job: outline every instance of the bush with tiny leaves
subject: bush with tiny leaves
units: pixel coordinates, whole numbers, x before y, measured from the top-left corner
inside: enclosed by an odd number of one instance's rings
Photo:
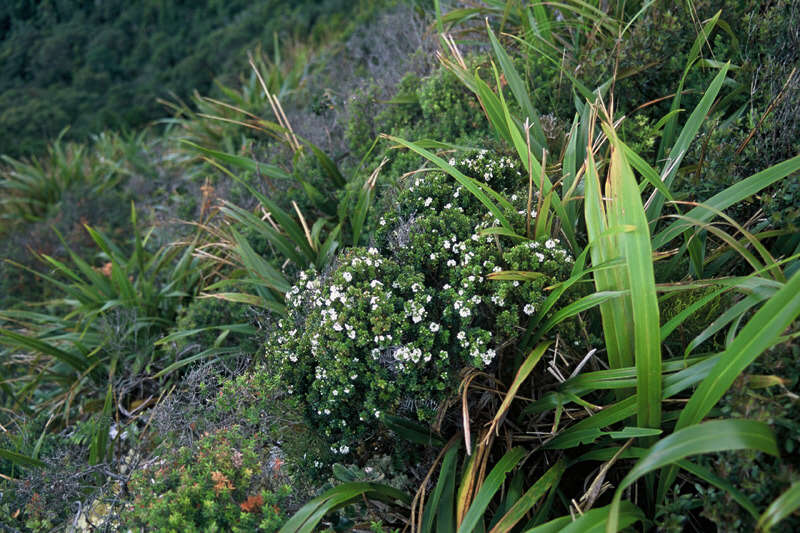
[[[454,391],[462,368],[485,368],[494,362],[502,345],[522,333],[531,317],[537,314],[549,294],[543,289],[569,277],[573,260],[557,239],[514,241],[480,232],[496,222],[481,203],[443,174],[435,172],[416,178],[413,184],[398,195],[397,208],[380,218],[376,247],[351,249],[343,253],[330,271],[322,275],[307,271],[285,297],[289,314],[267,346],[267,358],[282,368],[283,377],[292,393],[301,397],[312,426],[317,427],[331,444],[331,452],[342,455],[365,450],[355,450],[376,432],[381,414],[411,414],[422,420],[431,420],[441,402]],[[462,171],[488,182],[503,192],[525,182],[509,157],[496,158],[480,151],[457,162]],[[526,196],[511,193],[510,198],[516,209],[506,214],[524,234]],[[525,270],[539,273],[532,281],[492,280],[487,276],[501,270]],[[565,328],[563,332],[573,339],[575,329]]]
[[[170,450],[149,466],[134,473],[128,485],[132,500],[122,517],[124,526],[132,528],[144,528],[149,531],[180,532],[250,532],[254,531],[269,532],[277,531],[285,518],[280,503],[289,493],[288,486],[273,488],[269,481],[273,473],[268,465],[260,463],[257,438],[244,435],[236,426],[206,434],[193,446]]]

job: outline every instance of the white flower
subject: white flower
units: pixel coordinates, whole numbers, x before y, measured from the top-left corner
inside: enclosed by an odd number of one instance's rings
[[[439,331],[440,327],[440,326],[438,323],[432,322],[429,327],[431,332],[435,332]]]
[[[427,197],[425,201],[424,200],[424,205],[425,207],[429,207],[433,201],[431,197]]]
[[[348,282],[351,282],[352,280],[352,274],[349,272],[345,271],[343,274],[344,279]]]
[[[549,239],[545,241],[545,247],[548,249],[553,249],[556,245],[556,244],[553,240]]]
[[[530,303],[526,305],[523,310],[525,314],[530,316],[531,315],[535,312],[535,307],[531,304]]]
[[[349,447],[345,445],[342,445],[339,449],[339,453],[343,454],[347,454],[349,451]]]
[[[450,259],[447,261],[447,265],[448,267],[452,267],[456,266],[457,263],[456,262],[454,259]]]
[[[466,318],[470,316],[471,312],[469,308],[467,307],[462,307],[459,311],[459,313],[462,318]]]

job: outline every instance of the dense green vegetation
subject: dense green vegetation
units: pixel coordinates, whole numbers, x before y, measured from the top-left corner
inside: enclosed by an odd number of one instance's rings
[[[353,3],[333,0],[323,2],[271,0],[262,2],[208,0],[203,2],[151,0],[133,3],[120,0],[98,2],[14,0],[0,5],[0,149],[0,153],[16,156],[40,152],[62,129],[69,127],[68,138],[84,140],[89,134],[106,129],[138,129],[146,123],[164,117],[164,109],[156,100],[174,97],[186,99],[196,90],[207,95],[215,78],[233,82],[246,64],[245,51],[260,46],[271,57],[278,39],[289,40],[302,36],[309,44],[316,42],[326,33],[334,33],[338,21],[347,20]],[[315,24],[320,19],[326,20],[322,26]]]
[[[98,36],[149,21],[166,33],[129,34],[118,74],[102,92],[80,96],[92,113],[64,116],[76,139],[105,127],[133,127],[169,113],[157,126],[133,134],[108,131],[87,140],[53,139],[59,128],[26,132],[35,157],[6,157],[0,170],[0,276],[0,523],[13,531],[52,531],[75,523],[79,530],[532,532],[565,531],[796,531],[800,525],[800,366],[797,342],[800,311],[800,80],[800,2],[711,0],[686,2],[491,2],[471,5],[414,2],[344,7],[344,3],[148,3],[144,10],[121,4],[11,3],[0,18],[8,29],[3,55],[23,36],[50,46],[71,29]],[[27,48],[16,87],[74,91],[80,73],[114,71],[88,62],[99,43],[74,39],[81,51],[61,74],[34,70],[36,45]],[[160,43],[208,66],[134,54]],[[118,114],[119,97],[142,108],[129,118]],[[158,114],[150,98],[177,93]],[[197,27],[185,28],[178,20],[191,14]]]

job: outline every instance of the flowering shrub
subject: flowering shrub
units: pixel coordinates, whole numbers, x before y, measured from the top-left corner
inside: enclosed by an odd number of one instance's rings
[[[466,367],[484,368],[494,363],[501,345],[519,335],[547,297],[544,288],[568,277],[572,259],[555,238],[514,244],[479,232],[495,223],[482,204],[444,174],[437,172],[420,176],[398,196],[396,209],[379,218],[376,248],[356,248],[343,253],[331,271],[323,275],[307,271],[285,297],[289,314],[268,344],[267,357],[280,367],[291,392],[304,400],[307,417],[329,440],[333,454],[347,455],[374,430],[382,414],[414,414],[421,420],[431,420],[439,403],[454,390],[460,370]],[[528,185],[509,157],[496,158],[480,152],[455,163],[462,172],[482,179],[501,192]],[[512,269],[538,272],[540,276],[531,281],[493,281],[486,276],[494,272]],[[508,214],[522,233],[525,226],[524,196],[511,193],[510,197],[521,209]]]
[[[437,315],[433,292],[424,286],[424,276],[381,256],[376,249],[356,248],[344,253],[334,270],[328,276],[312,278],[313,274],[302,274],[300,282],[287,293],[288,318],[280,323],[281,331],[268,343],[267,356],[281,365],[291,392],[304,398],[308,417],[334,444],[332,452],[344,454],[384,412],[394,412],[399,409],[415,410],[422,419],[429,417],[450,380],[451,365],[446,349],[447,333],[435,319]]]
[[[548,295],[545,288],[569,277],[573,259],[556,238],[522,242],[480,233],[485,229],[499,224],[479,201],[445,173],[435,172],[414,179],[413,184],[398,195],[395,211],[386,214],[378,221],[377,237],[382,249],[400,263],[425,273],[427,285],[435,288],[452,307],[444,309],[445,316],[456,313],[461,317],[466,316],[471,327],[485,330],[497,346],[519,334],[530,318],[538,312]],[[515,209],[504,213],[518,234],[525,235],[527,212],[527,183],[520,168],[510,158],[491,156],[484,150],[449,162],[462,173],[485,183],[508,198]],[[539,273],[539,277],[525,282],[512,280],[502,281],[489,279],[488,275],[501,270],[527,271]],[[560,333],[565,334],[572,324],[564,324]]]
[[[288,487],[282,487],[274,492],[266,488],[275,465],[261,464],[257,451],[256,438],[246,438],[236,426],[228,429],[206,434],[192,447],[184,447],[170,451],[150,466],[134,473],[128,485],[132,500],[122,518],[126,527],[169,532],[224,531],[240,532],[277,530],[284,520],[283,513],[278,504],[288,493]]]

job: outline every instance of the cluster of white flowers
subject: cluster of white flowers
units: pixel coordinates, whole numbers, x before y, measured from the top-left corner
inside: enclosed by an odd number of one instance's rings
[[[545,250],[549,252],[555,260],[556,259],[561,260],[567,263],[571,263],[573,259],[570,253],[565,248],[561,246],[560,240],[556,238],[557,239],[549,239],[545,240],[544,245]],[[545,256],[541,251],[537,251],[541,249],[541,243],[537,241],[530,241],[527,245],[529,249],[534,250],[534,256],[541,262],[545,261]]]
[[[407,346],[401,346],[394,349],[393,357],[396,361],[403,362],[408,362],[419,363],[421,360],[427,363],[433,356],[429,353],[423,353],[421,349],[417,347],[411,348]]]
[[[495,172],[499,172],[508,169],[513,169],[517,167],[511,157],[503,156],[499,158],[486,157],[487,151],[481,149],[478,153],[471,157],[461,160],[461,164],[465,166],[473,174],[480,175],[486,182],[490,182],[495,176]],[[451,165],[456,165],[455,159],[450,159]],[[518,170],[516,175],[521,176],[521,174]]]
[[[348,454],[350,450],[349,446],[343,444],[339,446],[338,447],[334,445],[330,449],[333,454],[339,454],[343,455]]]
[[[420,323],[427,314],[427,312],[423,305],[415,301],[407,301],[405,307],[405,315],[408,319],[409,316],[415,324]]]

